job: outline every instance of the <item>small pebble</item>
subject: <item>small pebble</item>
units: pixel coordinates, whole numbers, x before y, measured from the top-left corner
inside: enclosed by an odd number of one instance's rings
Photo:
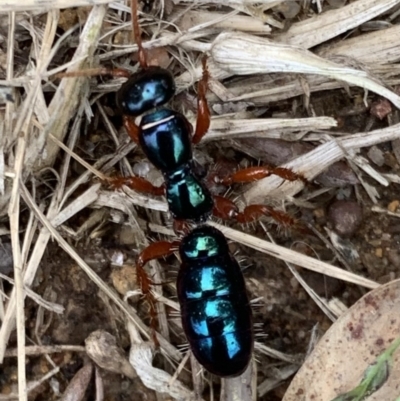
[[[354,201],[349,201],[341,200],[333,203],[330,207],[328,213],[329,220],[337,234],[344,237],[350,237],[355,234],[360,225],[362,221],[362,210],[358,203]]]
[[[11,394],[12,393],[12,389],[11,386],[6,384],[1,387],[0,394],[5,395]]]
[[[381,149],[380,149],[376,146],[372,146],[368,152],[368,156],[373,163],[380,167],[384,165],[385,161],[384,155]]]
[[[137,278],[136,273],[136,269],[132,266],[127,265],[119,269],[117,268],[112,271],[111,276],[114,288],[122,295],[124,295],[129,291],[138,290]]]
[[[381,248],[376,248],[375,251],[375,255],[380,258],[382,258],[383,254],[383,249]]]
[[[395,200],[391,202],[390,202],[387,208],[388,210],[389,211],[393,213],[397,210],[400,204],[400,201],[399,200]]]
[[[111,254],[110,259],[113,266],[122,266],[124,262],[124,255],[121,251],[117,250],[116,250]]]
[[[372,103],[370,109],[370,114],[381,120],[383,120],[388,114],[392,112],[392,106],[390,102],[386,99],[379,99],[379,100]]]
[[[322,208],[318,208],[313,211],[314,215],[317,219],[322,218],[324,217],[325,213],[323,209]]]
[[[137,230],[133,229],[132,226],[127,225],[123,225],[120,227],[119,236],[119,240],[122,245],[132,246],[133,245],[137,244],[138,240],[138,235]]]
[[[300,339],[304,339],[306,336],[306,335],[305,331],[301,330],[297,333],[298,338]]]

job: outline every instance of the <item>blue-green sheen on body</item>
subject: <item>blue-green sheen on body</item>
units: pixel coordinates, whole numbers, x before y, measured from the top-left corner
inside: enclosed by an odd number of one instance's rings
[[[193,230],[191,234],[185,237],[180,248],[181,256],[182,261],[190,263],[194,261],[198,262],[204,260],[210,260],[210,258],[229,253],[229,249],[225,238],[221,232],[215,229],[204,227],[199,230]]]
[[[164,108],[155,111],[143,117],[140,125],[141,129],[140,144],[147,157],[156,167],[162,171],[165,180],[166,196],[170,212],[175,219],[182,220],[204,221],[211,214],[213,207],[213,199],[209,191],[193,171],[192,164],[191,126],[183,115],[174,111]]]
[[[143,117],[140,125],[141,129],[140,144],[143,150],[150,161],[157,168],[161,170],[164,174],[175,170],[190,162],[192,158],[191,127],[183,115],[168,109],[161,109],[154,112]]]
[[[222,377],[233,376],[240,374],[244,371],[250,361],[253,347],[252,314],[245,286],[244,279],[237,262],[229,252],[226,240],[221,232],[209,226],[200,226],[183,238],[180,248],[182,263],[177,282],[178,297],[181,307],[182,324],[192,350],[197,359],[208,371]]]
[[[204,221],[211,213],[214,205],[212,197],[209,191],[206,187],[193,173],[190,165],[187,165],[182,168],[177,170],[170,174],[165,174],[166,196],[170,212],[175,219],[182,220]]]
[[[182,239],[179,250],[182,262],[177,281],[177,291],[181,309],[182,325],[191,347],[193,353],[199,362],[211,373],[222,377],[237,376],[245,370],[251,358],[253,346],[252,314],[242,273],[238,264],[229,251],[227,241],[221,232],[212,227],[203,225],[194,229]],[[119,110],[124,116],[142,116],[140,126],[135,128],[132,118],[128,119],[130,135],[133,139],[137,138],[146,156],[163,174],[165,181],[166,196],[173,219],[203,222],[211,215],[214,205],[212,195],[196,174],[193,164],[192,153],[192,126],[182,114],[161,107],[175,94],[175,83],[171,72],[159,67],[147,67],[141,71],[132,75],[117,93],[116,99]]]
[[[173,76],[170,71],[159,67],[151,67],[132,75],[121,87],[117,93],[116,98],[116,102],[119,109],[123,114],[131,116],[138,116],[164,104],[170,100],[175,93],[175,84]]]

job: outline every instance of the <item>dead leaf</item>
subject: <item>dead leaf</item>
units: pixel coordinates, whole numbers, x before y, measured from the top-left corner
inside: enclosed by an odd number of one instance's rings
[[[341,395],[346,399],[352,400],[384,401],[395,400],[398,395],[398,391],[400,372],[400,352],[396,349],[385,366],[390,368],[385,379],[380,381],[378,386],[373,387],[373,392],[368,397],[346,398],[354,395],[356,388],[360,389],[367,376],[380,361],[390,353],[385,354],[400,336],[400,280],[395,280],[368,293],[344,314],[328,331],[320,341],[310,356],[296,375],[285,395],[283,401],[331,401]]]

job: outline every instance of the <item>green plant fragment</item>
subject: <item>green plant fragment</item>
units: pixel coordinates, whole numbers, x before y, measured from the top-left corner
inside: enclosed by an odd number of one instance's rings
[[[335,397],[332,401],[362,401],[367,397],[382,387],[389,377],[393,361],[392,354],[396,351],[400,344],[400,338],[397,338],[389,348],[380,355],[374,363],[368,366],[364,373],[363,378],[357,387],[348,392]]]

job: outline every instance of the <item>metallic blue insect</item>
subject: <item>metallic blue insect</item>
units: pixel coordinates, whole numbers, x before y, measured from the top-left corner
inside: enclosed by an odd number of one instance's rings
[[[137,14],[137,1],[131,1],[133,28],[138,46],[141,71],[132,75],[127,71],[119,69],[100,69],[92,71],[92,75],[109,75],[126,77],[127,81],[120,88],[116,96],[117,105],[124,119],[124,125],[130,137],[139,144],[151,163],[163,173],[164,185],[158,188],[140,176],[111,178],[111,184],[116,188],[126,185],[136,190],[156,195],[165,195],[175,224],[175,231],[185,233],[181,241],[168,242],[162,241],[152,244],[140,253],[137,263],[138,281],[145,296],[149,301],[151,318],[155,321],[157,316],[151,291],[152,283],[143,268],[148,261],[170,255],[179,247],[182,264],[178,275],[177,290],[181,309],[182,325],[192,351],[197,359],[210,373],[223,377],[240,375],[247,367],[251,358],[254,340],[251,310],[243,276],[237,262],[230,253],[226,239],[220,231],[204,224],[212,214],[221,218],[234,218],[239,222],[250,222],[262,215],[268,215],[284,223],[292,223],[290,217],[265,205],[249,205],[241,213],[232,201],[219,196],[213,196],[193,169],[192,144],[198,143],[210,128],[210,116],[206,96],[209,77],[205,58],[203,58],[203,75],[198,85],[198,111],[196,127],[194,134],[190,123],[182,114],[163,107],[175,95],[175,84],[172,74],[166,69],[148,66],[145,52],[142,46]],[[219,179],[220,183],[228,185],[237,182],[250,182],[274,174],[290,180],[303,179],[289,170],[258,166],[240,170],[224,178]],[[190,232],[188,222],[202,224]],[[137,126],[135,118],[140,116],[142,121]]]
[[[237,261],[230,254],[227,241],[221,232],[209,226],[201,225],[185,235],[180,242],[161,242],[153,243],[140,254],[137,265],[139,279],[143,292],[153,305],[150,289],[151,282],[142,268],[150,260],[171,254],[178,244],[182,262],[177,281],[177,292],[181,310],[182,325],[192,351],[199,362],[210,372],[221,377],[240,375],[247,367],[251,358],[253,346],[252,314],[246,290],[244,279]],[[130,77],[117,93],[117,104],[125,118],[125,126],[130,136],[139,144],[151,163],[163,173],[165,185],[165,192],[170,212],[175,220],[205,222],[214,210],[214,199],[210,192],[194,172],[192,150],[192,127],[185,117],[180,113],[161,107],[173,96],[175,89],[174,81],[169,71],[160,68],[150,67]],[[127,184],[136,189],[144,191],[148,188],[156,194],[164,188],[156,188],[143,179],[135,177],[117,178],[116,185]],[[206,120],[201,129],[197,129],[194,138],[202,137],[209,124],[208,107],[199,119]],[[138,127],[129,116],[143,115]],[[205,103],[205,88],[200,88],[200,97]],[[206,87],[207,71],[202,79]],[[150,315],[156,316],[154,305]]]

